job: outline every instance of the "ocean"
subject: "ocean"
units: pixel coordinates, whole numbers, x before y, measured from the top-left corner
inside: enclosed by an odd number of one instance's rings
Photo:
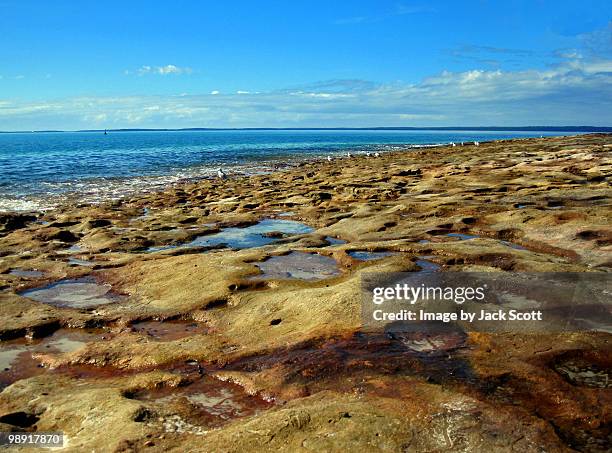
[[[459,131],[297,130],[255,131],[236,130],[232,131],[147,131],[141,132],[111,131],[106,135],[96,132],[0,133],[0,211],[44,210],[69,201],[92,202],[117,199],[134,193],[161,189],[171,184],[211,177],[220,166],[229,174],[248,174],[266,172],[299,162],[348,152],[387,151],[411,145],[428,145],[467,141],[485,141],[499,139],[561,135],[557,132]]]

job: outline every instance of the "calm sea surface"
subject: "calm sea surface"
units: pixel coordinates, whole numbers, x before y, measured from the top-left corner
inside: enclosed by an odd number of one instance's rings
[[[0,210],[17,210],[46,209],[74,197],[82,201],[96,201],[119,198],[139,191],[159,189],[171,183],[208,177],[216,173],[216,168],[223,167],[227,173],[255,173],[268,171],[304,160],[353,151],[357,153],[374,150],[387,151],[406,145],[437,144],[466,141],[481,141],[510,138],[561,134],[541,132],[369,131],[178,131],[174,132],[109,132],[107,136],[99,132],[65,133],[22,133],[0,134]]]

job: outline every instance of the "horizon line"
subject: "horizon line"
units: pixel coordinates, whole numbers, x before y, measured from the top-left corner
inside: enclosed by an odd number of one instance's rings
[[[586,126],[588,125],[576,126],[567,125],[565,126],[444,126],[425,126],[421,127],[407,126],[381,126],[359,127],[232,127],[199,127],[177,128],[129,128],[99,129],[75,129],[77,130],[62,129],[20,130],[4,131],[0,131],[1,134],[22,133],[69,133],[120,132],[169,132],[192,131],[280,131],[284,130],[289,131],[294,130],[299,131],[314,130],[387,130],[394,131],[409,130],[470,131],[527,131],[558,132],[612,132],[612,126]]]

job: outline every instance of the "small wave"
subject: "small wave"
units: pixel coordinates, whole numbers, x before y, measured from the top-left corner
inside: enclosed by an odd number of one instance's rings
[[[0,211],[41,211],[48,210],[54,208],[57,204],[52,204],[47,202],[43,200],[37,201],[38,200],[15,199],[4,198],[0,197]]]

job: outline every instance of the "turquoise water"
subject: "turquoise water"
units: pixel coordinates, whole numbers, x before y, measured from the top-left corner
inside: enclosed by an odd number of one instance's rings
[[[216,174],[216,168],[223,167],[229,174],[265,172],[302,160],[343,153],[347,151],[392,150],[399,146],[499,139],[560,134],[543,132],[399,131],[187,131],[109,132],[107,136],[100,132],[24,133],[0,134],[0,210],[44,209],[71,199],[94,202],[106,199],[115,199],[138,191],[159,189],[171,183],[207,177]]]

